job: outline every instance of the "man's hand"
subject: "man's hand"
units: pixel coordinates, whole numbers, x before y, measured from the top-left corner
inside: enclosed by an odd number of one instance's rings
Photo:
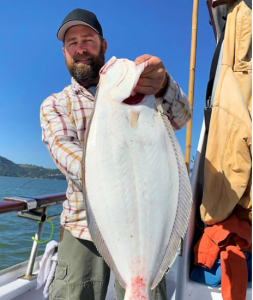
[[[134,90],[136,93],[145,94],[155,94],[156,97],[162,97],[166,91],[168,84],[168,80],[165,67],[161,60],[157,57],[146,54],[136,58],[135,63],[137,65],[143,62],[148,61],[148,66],[144,69]]]

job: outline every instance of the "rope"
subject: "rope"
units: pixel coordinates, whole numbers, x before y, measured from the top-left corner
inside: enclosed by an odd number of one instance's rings
[[[43,241],[38,241],[40,240],[35,239],[35,237],[32,237],[32,241],[33,240],[39,244],[42,244],[47,242],[50,241],[53,235],[54,228],[52,220],[48,217],[47,216],[46,221],[47,221],[51,223],[51,229],[52,227],[51,232],[51,233],[49,238]],[[41,223],[40,221],[37,223]]]

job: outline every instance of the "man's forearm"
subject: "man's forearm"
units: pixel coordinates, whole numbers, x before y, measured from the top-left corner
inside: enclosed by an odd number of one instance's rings
[[[191,112],[189,102],[186,96],[178,85],[174,81],[172,77],[167,73],[168,82],[166,88],[162,91],[164,95],[162,96],[157,96],[156,94],[157,105],[161,108],[163,113],[167,116],[170,121],[172,125],[174,130],[178,130],[185,126],[188,121],[190,120],[191,116]]]

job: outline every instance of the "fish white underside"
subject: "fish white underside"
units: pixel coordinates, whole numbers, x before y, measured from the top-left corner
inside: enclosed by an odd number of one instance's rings
[[[136,81],[136,75],[129,72],[133,70],[133,63],[126,60],[116,60],[105,73],[101,75],[94,114],[90,126],[87,144],[85,151],[85,186],[86,192],[85,199],[90,233],[99,251],[114,272],[121,285],[126,288],[125,299],[135,300],[139,299],[148,300],[150,288],[155,288],[160,281],[171,264],[176,254],[180,240],[184,236],[188,223],[191,204],[191,195],[189,181],[181,152],[170,123],[155,107],[155,99],[154,95],[145,96],[144,100],[139,104],[131,106],[117,101],[124,95],[123,100],[129,96]],[[129,91],[124,90],[123,82],[128,78]],[[118,72],[117,67],[121,70],[121,74],[114,79],[113,70]],[[110,84],[114,80],[115,84]]]

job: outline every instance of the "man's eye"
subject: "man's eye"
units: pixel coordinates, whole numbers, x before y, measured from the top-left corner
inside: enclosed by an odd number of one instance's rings
[[[70,46],[73,45],[77,44],[77,42],[73,42],[69,44]]]

